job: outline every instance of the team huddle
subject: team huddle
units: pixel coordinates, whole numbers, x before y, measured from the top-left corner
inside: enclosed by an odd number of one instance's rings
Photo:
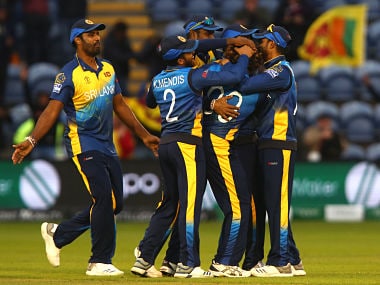
[[[306,275],[294,240],[289,221],[289,212],[294,166],[294,154],[297,148],[295,129],[296,97],[295,81],[291,68],[284,55],[285,49],[291,39],[289,33],[281,27],[272,25],[264,31],[248,29],[241,25],[234,24],[224,28],[220,39],[213,39],[214,31],[222,29],[208,17],[194,17],[183,26],[187,32],[187,39],[175,35],[162,39],[160,51],[168,67],[155,77],[146,98],[147,105],[152,108],[159,106],[162,123],[162,129],[158,153],[165,184],[163,197],[151,220],[143,238],[135,251],[136,261],[131,271],[136,274],[147,277],[159,277],[166,275],[182,278],[231,277],[270,277]],[[200,268],[199,247],[199,227],[202,198],[208,180],[217,202],[224,215],[217,251],[208,270]],[[269,220],[271,248],[264,265],[264,240],[266,212]],[[165,257],[159,271],[154,266],[156,258],[167,238],[170,238]],[[171,82],[180,75],[188,80],[170,86],[154,84],[156,82]]]
[[[125,274],[112,264],[116,235],[115,215],[122,209],[122,173],[112,141],[112,111],[158,156],[164,182],[162,199],[151,218],[149,225],[134,252],[136,259],[131,271],[139,276],[152,277],[172,276],[180,278],[241,277],[286,277],[306,275],[293,235],[289,217],[297,142],[295,120],[297,109],[296,82],[290,65],[285,56],[286,49],[291,40],[289,33],[282,26],[270,25],[266,30],[250,29],[236,23],[221,29],[211,17],[193,16],[184,26],[186,37],[175,35],[163,38],[158,49],[167,65],[165,69],[154,77],[146,97],[147,107],[160,109],[162,129],[160,138],[151,135],[138,121],[124,101],[112,65],[105,59],[98,59],[100,37],[98,32],[106,27],[84,19],[75,23],[71,31],[70,41],[76,46],[77,54],[61,71],[66,79],[59,90],[53,90],[50,102],[31,134],[24,142],[14,146],[13,163],[20,163],[32,150],[63,109],[69,117],[65,135],[67,149],[79,171],[92,198],[91,206],[72,218],[59,224],[43,223],[41,229],[49,262],[54,266],[60,266],[60,249],[73,241],[87,229],[91,230],[92,252],[86,274],[94,276],[109,276]],[[207,270],[201,269],[199,228],[203,197],[207,181],[224,216],[216,253]],[[109,96],[95,96],[84,103],[83,97],[89,87],[80,79],[90,76],[92,82],[115,92]],[[168,247],[159,270],[154,266],[157,256],[169,238]],[[267,215],[270,235],[270,250],[265,259],[264,243]],[[214,31],[221,31],[220,39],[214,37]],[[109,76],[102,78],[105,69]]]

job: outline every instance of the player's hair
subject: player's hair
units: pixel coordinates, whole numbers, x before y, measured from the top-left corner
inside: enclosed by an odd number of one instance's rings
[[[239,57],[239,55],[235,50],[235,46],[233,45],[227,45],[225,49],[224,50],[224,55],[223,53],[224,58],[228,59],[231,62],[235,64],[237,61]]]
[[[263,67],[264,61],[263,55],[261,49],[258,48],[256,53],[249,59],[248,71],[250,75],[252,75],[260,71],[262,71]],[[229,60],[233,63],[236,63],[239,57],[239,55],[235,50],[235,46],[231,45],[227,45],[224,51],[224,57]]]
[[[249,60],[248,70],[250,75],[253,75],[263,71],[264,69],[264,58],[262,50],[259,46],[256,46],[256,51],[253,55]]]
[[[75,39],[72,43],[72,45],[76,50],[77,46],[75,42]],[[77,37],[80,37],[83,41],[83,36],[82,35],[84,34],[81,34]]]

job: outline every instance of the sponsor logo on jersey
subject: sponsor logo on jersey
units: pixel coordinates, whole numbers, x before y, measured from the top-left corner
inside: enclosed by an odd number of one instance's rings
[[[272,69],[268,69],[264,71],[268,74],[273,78],[277,77],[279,74],[276,70]]]

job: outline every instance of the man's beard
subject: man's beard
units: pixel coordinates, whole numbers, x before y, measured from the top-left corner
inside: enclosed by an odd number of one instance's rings
[[[95,47],[95,45],[90,45],[86,44],[83,49],[86,54],[91,57],[95,57],[99,55],[101,50],[100,45],[99,47]]]

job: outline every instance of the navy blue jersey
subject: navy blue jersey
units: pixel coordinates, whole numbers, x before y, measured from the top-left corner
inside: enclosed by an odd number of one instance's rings
[[[289,142],[293,142],[287,146],[292,149],[295,149],[297,140],[296,135],[296,128],[297,96],[296,85],[294,75],[289,63],[286,61],[284,56],[278,56],[265,64],[266,70],[262,73],[251,77],[246,80],[240,85],[239,89],[242,93],[247,92],[261,92],[265,93],[265,98],[267,105],[264,110],[259,115],[259,125],[257,129],[258,135],[260,140],[267,140]]]
[[[207,90],[207,95],[209,99],[216,99],[220,98],[224,96],[232,95],[233,97],[227,101],[228,103],[235,106],[240,107],[238,116],[229,120],[225,120],[219,115],[214,112],[206,111],[204,112],[203,125],[206,130],[211,133],[225,139],[229,141],[233,140],[241,124],[254,112],[259,96],[259,94],[242,94],[236,90],[235,86],[228,86],[214,86]],[[253,135],[253,129],[251,133]]]

